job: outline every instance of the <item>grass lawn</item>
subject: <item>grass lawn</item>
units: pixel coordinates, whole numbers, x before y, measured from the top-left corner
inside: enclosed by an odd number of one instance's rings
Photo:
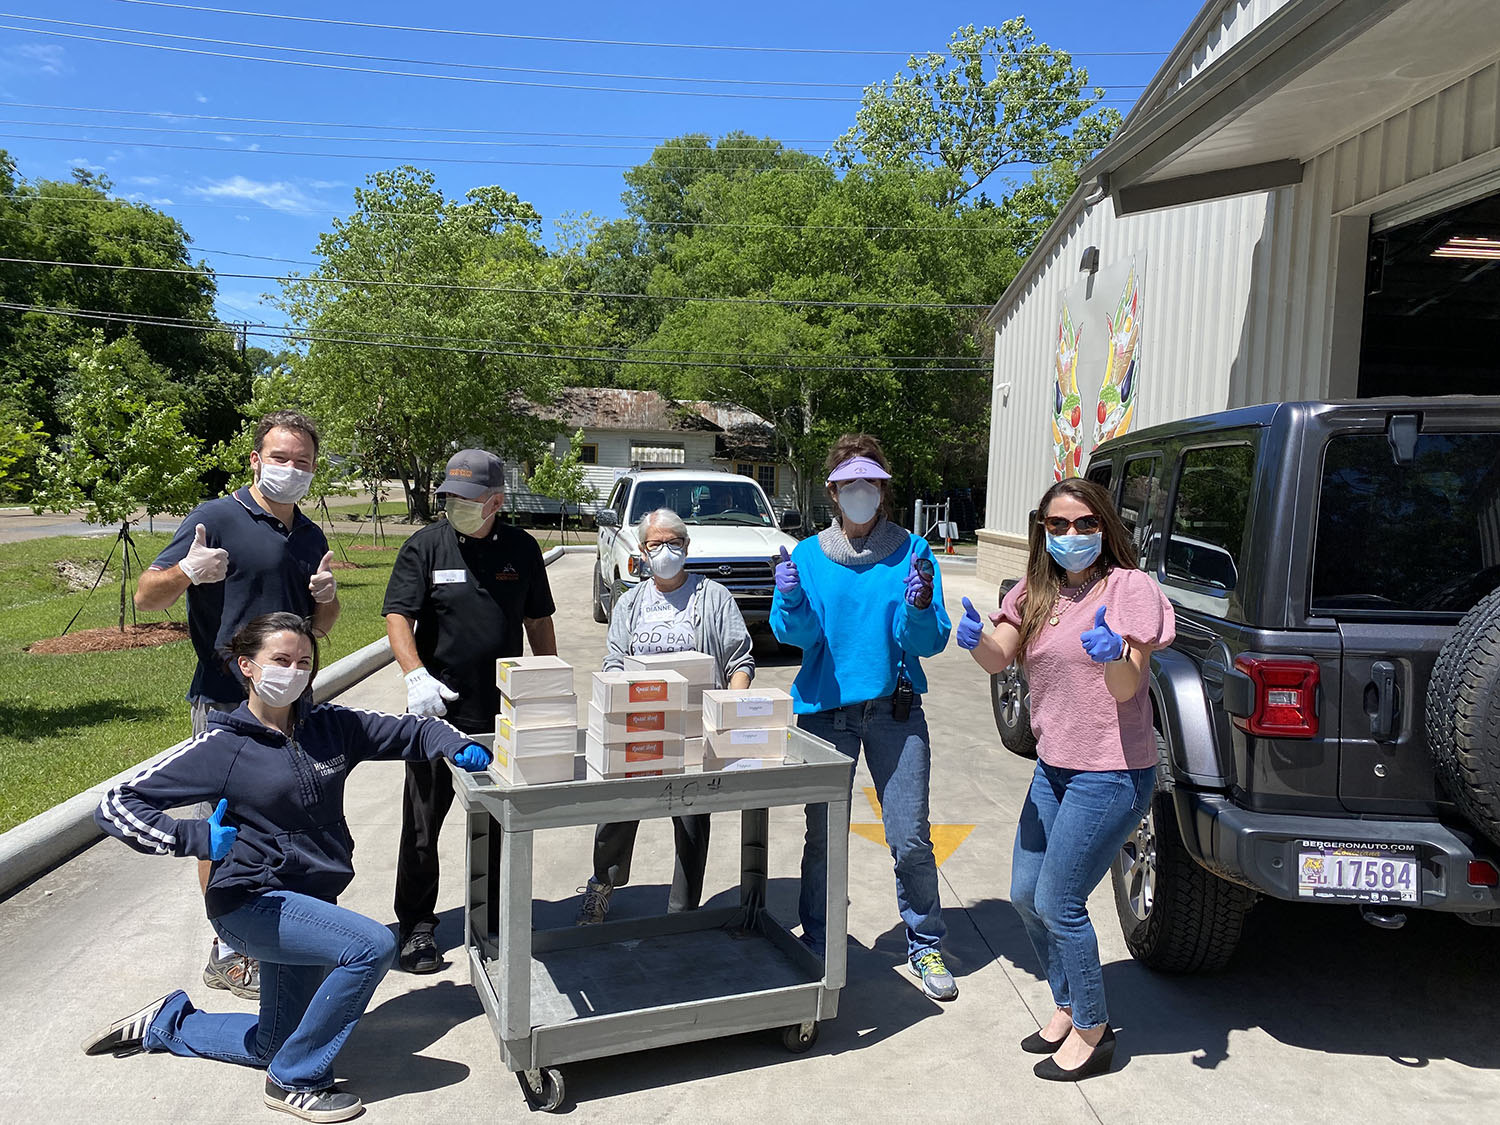
[[[55,565],[66,560],[96,576],[114,541],[109,537],[51,537],[0,546],[0,781],[0,832],[176,743],[191,732],[185,695],[196,661],[189,642],[103,653],[36,655],[23,651],[31,642],[58,635],[86,601],[73,631],[117,625],[119,613],[119,556],[93,596],[71,592]],[[392,522],[385,548],[370,551],[368,528],[358,536],[339,528],[332,538],[336,558],[342,546],[359,568],[336,570],[343,609],[340,620],[321,650],[324,665],[385,635],[380,609],[396,551],[410,527]],[[168,535],[132,532],[143,560],[148,563],[168,541]],[[140,621],[186,620],[182,601],[165,613],[138,615]]]

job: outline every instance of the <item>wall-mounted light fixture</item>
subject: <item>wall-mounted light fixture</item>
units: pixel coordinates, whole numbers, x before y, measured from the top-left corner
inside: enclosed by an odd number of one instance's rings
[[[1079,271],[1092,275],[1098,271],[1100,260],[1100,252],[1097,246],[1089,246],[1084,251],[1079,267]]]

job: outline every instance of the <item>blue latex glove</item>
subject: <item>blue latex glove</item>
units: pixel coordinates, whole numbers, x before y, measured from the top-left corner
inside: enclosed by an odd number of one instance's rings
[[[487,769],[492,760],[492,754],[481,745],[471,742],[462,748],[454,758],[455,765],[468,772],[478,772]]]
[[[958,646],[968,651],[976,648],[983,636],[984,622],[968,597],[963,597],[962,602],[966,613],[958,622],[956,635]]]
[[[1122,637],[1109,628],[1105,621],[1107,609],[1101,605],[1096,612],[1094,627],[1081,634],[1081,642],[1085,651],[1094,662],[1106,663],[1118,660],[1123,653],[1125,643]]]
[[[791,559],[786,546],[781,546],[780,551],[780,560],[775,567],[774,580],[776,589],[785,596],[791,595],[795,592],[800,591],[800,578],[797,566]]]
[[[215,861],[223,859],[229,853],[237,839],[238,831],[236,827],[223,825],[222,819],[227,809],[227,799],[221,798],[215,810],[206,820],[210,835],[210,859]]]
[[[913,556],[905,585],[905,594],[907,603],[915,608],[926,609],[930,607],[932,600],[934,571],[933,564],[927,559]]]

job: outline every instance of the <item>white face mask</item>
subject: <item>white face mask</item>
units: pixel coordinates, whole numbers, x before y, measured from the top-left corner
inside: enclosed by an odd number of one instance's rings
[[[313,472],[300,470],[290,465],[277,464],[261,461],[258,484],[261,493],[267,500],[282,504],[295,504],[307,494],[314,477]]]
[[[300,698],[306,689],[311,676],[311,670],[276,665],[262,666],[252,660],[247,661],[261,670],[260,679],[250,681],[257,696],[268,705],[275,707],[288,706]]]
[[[651,569],[654,575],[669,581],[677,576],[684,569],[687,553],[685,548],[680,549],[668,544],[659,544],[647,550]]]
[[[468,500],[450,495],[445,504],[445,511],[449,521],[458,533],[471,537],[477,535],[493,513],[486,515],[487,502]]]
[[[845,485],[840,488],[837,495],[839,506],[846,520],[853,525],[861,525],[873,520],[879,509],[881,498],[881,490],[876,486],[860,480]]]

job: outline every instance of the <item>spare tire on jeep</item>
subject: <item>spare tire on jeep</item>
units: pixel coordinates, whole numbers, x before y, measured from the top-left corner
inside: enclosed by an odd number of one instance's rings
[[[1500,590],[1495,590],[1478,602],[1461,620],[1438,654],[1429,683],[1426,705],[1427,740],[1438,776],[1461,811],[1492,842],[1500,846]]]

